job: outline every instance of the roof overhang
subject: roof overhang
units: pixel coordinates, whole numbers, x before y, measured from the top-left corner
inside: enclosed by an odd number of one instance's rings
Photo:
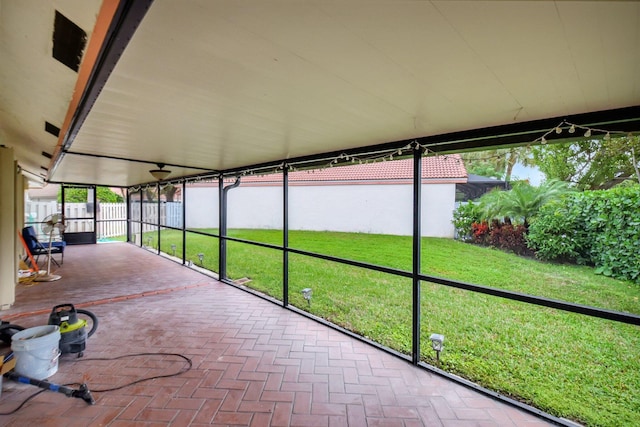
[[[213,171],[232,171],[250,167],[358,151],[364,147],[395,148],[414,140],[437,152],[531,143],[563,121],[610,131],[635,132],[640,130],[640,2],[623,1],[358,1],[207,1],[106,1],[98,12],[74,90],[66,82],[55,102],[67,102],[66,114],[54,114],[62,130],[48,176],[53,181],[127,186],[152,181],[148,171],[158,163],[173,165],[171,178]],[[42,111],[22,106],[17,117],[0,116],[2,129],[12,128],[11,140],[23,147],[20,161],[29,166],[40,153]],[[14,89],[7,101],[3,96],[0,110],[37,96],[17,74],[20,67],[2,62],[0,71],[17,70],[4,82]],[[19,12],[11,1],[2,0],[0,11],[4,34],[9,21]],[[46,63],[46,50],[24,52]],[[34,35],[43,44],[51,37],[45,30]],[[32,9],[50,9],[54,6],[35,6],[46,2],[29,1]],[[79,5],[84,2],[59,1],[55,5]],[[12,48],[2,43],[0,54]],[[568,137],[551,133],[548,139]],[[35,82],[48,75],[35,74]]]

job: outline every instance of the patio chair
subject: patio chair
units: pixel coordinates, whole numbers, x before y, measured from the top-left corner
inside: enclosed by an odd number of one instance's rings
[[[38,262],[39,255],[48,255],[49,251],[49,242],[43,243],[38,240],[37,235],[33,226],[28,226],[22,229],[22,235],[28,250],[35,259],[36,265]],[[59,264],[52,256],[51,259],[58,267],[62,264],[64,259],[64,250],[66,246],[66,241],[51,241],[51,254],[61,254],[61,260]],[[26,263],[29,258],[27,254],[24,260]]]

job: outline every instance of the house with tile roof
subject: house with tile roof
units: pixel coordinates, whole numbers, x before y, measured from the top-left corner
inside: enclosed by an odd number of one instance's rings
[[[411,235],[413,231],[411,203],[413,196],[413,158],[398,160],[330,167],[308,171],[289,171],[289,227],[293,230],[335,231],[403,235]],[[468,175],[460,155],[453,154],[422,158],[422,206],[423,214],[421,228],[423,236],[442,237],[454,237],[454,231],[452,221],[455,208],[457,186],[467,184]],[[228,228],[282,229],[283,214],[282,173],[243,176],[238,187],[230,190],[228,194]],[[186,187],[187,210],[186,223],[189,228],[216,228],[217,215],[210,215],[217,212],[217,184],[197,183]]]
[[[369,163],[330,167],[318,170],[289,172],[289,185],[336,185],[359,184],[371,185],[378,182],[388,184],[411,184],[413,176],[413,159],[409,158],[400,160]],[[422,179],[424,185],[433,182],[466,182],[467,171],[459,154],[422,157]],[[281,182],[282,174],[272,174],[270,175],[251,175],[242,178],[243,182],[247,184],[255,184],[271,182]]]

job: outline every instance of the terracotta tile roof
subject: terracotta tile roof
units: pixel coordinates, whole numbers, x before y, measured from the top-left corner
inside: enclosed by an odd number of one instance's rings
[[[377,182],[384,181],[411,181],[413,174],[413,159],[409,158],[400,160],[388,161],[365,164],[356,164],[344,166],[336,166],[310,171],[293,171],[289,173],[289,183],[301,182],[362,182],[373,181]],[[462,160],[458,154],[422,157],[422,179],[462,183],[467,181],[467,172]],[[242,177],[242,183],[265,183],[282,182],[282,173],[266,175],[250,175]]]

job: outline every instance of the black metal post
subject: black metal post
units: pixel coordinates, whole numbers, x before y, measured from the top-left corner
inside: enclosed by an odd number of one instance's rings
[[[156,185],[157,207],[157,222],[156,220],[157,226],[157,254],[160,254],[161,234],[161,205],[160,184],[159,181]]]
[[[61,187],[61,212],[63,215],[64,216],[66,211],[65,210],[65,187],[64,183]],[[66,216],[65,219],[66,221]]]
[[[186,255],[186,180],[183,180],[182,183],[182,228],[182,264],[185,265]]]
[[[144,201],[145,193],[141,187],[140,190],[140,195],[139,200],[140,198],[139,221],[139,225],[140,231],[139,229],[140,237],[140,247],[143,247],[143,230],[144,228],[143,219]]]
[[[289,277],[288,273],[289,259],[288,255],[289,255],[288,249],[289,243],[289,221],[288,198],[288,174],[289,168],[286,164],[283,170],[283,306],[286,307],[289,305]]]
[[[127,188],[126,197],[126,217],[127,219],[126,224],[127,242],[131,242],[131,205],[130,188]]]
[[[98,226],[97,219],[98,208],[97,191],[97,186],[95,185],[90,186],[93,190],[93,206],[94,210],[93,215],[93,224],[94,228],[93,237],[93,243],[96,244],[97,242],[97,230]]]
[[[218,248],[219,252],[219,264],[218,269],[219,279],[222,280],[226,277],[226,242],[223,236],[223,228],[226,235],[226,206],[224,206],[223,198],[224,190],[224,181],[222,176],[218,176],[218,180],[219,224],[218,228],[219,240]]]
[[[418,364],[420,360],[420,332],[421,316],[420,304],[421,298],[419,277],[421,270],[421,189],[422,163],[422,150],[416,142],[413,154],[413,239],[412,290],[412,364]]]

